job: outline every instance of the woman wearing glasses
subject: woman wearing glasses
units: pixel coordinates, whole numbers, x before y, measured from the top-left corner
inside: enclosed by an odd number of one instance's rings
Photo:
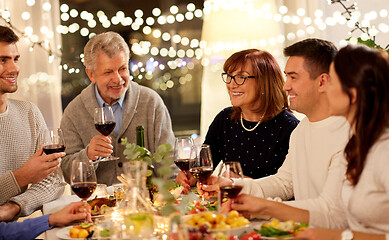
[[[288,151],[290,135],[299,122],[292,114],[289,109],[286,93],[282,90],[284,82],[280,68],[273,56],[265,51],[254,49],[249,49],[235,53],[226,60],[223,68],[222,79],[226,84],[232,106],[224,109],[217,115],[210,126],[204,144],[210,144],[214,167],[218,165],[220,161],[240,161],[245,177],[259,178],[274,174],[282,164]],[[187,180],[181,172],[177,178],[177,182],[184,184],[182,179]]]

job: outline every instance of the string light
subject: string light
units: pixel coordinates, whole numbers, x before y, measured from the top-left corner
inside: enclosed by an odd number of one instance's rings
[[[294,15],[285,5],[273,10],[269,4],[264,4],[261,9],[255,9],[251,3],[237,5],[232,1],[221,1],[215,0],[204,2],[204,9],[197,9],[193,3],[186,4],[185,12],[180,12],[180,8],[174,5],[169,8],[169,12],[164,15],[159,7],[152,10],[152,15],[144,18],[144,12],[140,9],[134,10],[134,18],[125,15],[124,11],[119,11],[110,20],[103,11],[98,11],[95,15],[86,11],[79,12],[75,9],[70,9],[68,4],[60,4],[60,17],[63,22],[67,22],[72,18],[79,18],[87,22],[87,27],[81,27],[76,23],[56,26],[56,31],[64,35],[78,32],[81,36],[90,38],[96,35],[92,30],[99,24],[105,28],[115,25],[131,26],[134,31],[141,31],[146,35],[150,35],[157,39],[161,38],[164,42],[173,42],[176,47],[160,48],[147,41],[138,41],[132,45],[132,52],[136,55],[145,55],[158,56],[177,60],[168,60],[167,64],[158,63],[154,68],[163,71],[167,66],[171,69],[181,68],[187,65],[186,69],[193,68],[194,62],[199,60],[203,67],[211,64],[208,57],[223,50],[236,50],[246,47],[262,47],[271,46],[277,43],[283,43],[287,40],[293,41],[297,38],[302,38],[313,34],[317,31],[323,31],[329,26],[335,26],[339,24],[347,24],[352,28],[351,33],[358,29],[362,31],[361,39],[365,40],[370,39],[374,40],[379,32],[389,33],[389,26],[384,22],[380,23],[375,27],[370,27],[371,22],[380,17],[386,19],[388,15],[388,9],[382,9],[378,12],[372,11],[361,16],[355,4],[347,7],[341,2],[345,0],[332,0],[328,3],[340,3],[346,10],[343,14],[336,10],[332,16],[323,19],[324,11],[316,10],[313,19],[306,15],[306,10],[299,7]],[[301,29],[281,35],[250,42],[239,41],[235,42],[205,42],[195,38],[191,39],[176,33],[172,35],[168,32],[162,32],[157,25],[171,24],[178,22],[190,21],[196,18],[200,19],[214,11],[218,11],[221,9],[244,11],[266,20],[282,21],[286,24],[305,25]],[[49,54],[48,62],[53,62],[56,57],[61,58],[61,49],[52,49],[48,41],[40,41],[38,36],[34,34],[31,27],[26,27],[23,32],[18,30],[11,24],[9,10],[0,8],[0,16],[8,25],[31,43],[30,50],[33,51],[35,46],[39,46]],[[72,67],[68,63],[58,67],[71,74],[79,73],[80,69]],[[48,38],[53,37],[53,32],[43,25],[39,31]],[[29,20],[32,16],[27,10],[21,14],[22,20]],[[44,11],[50,11],[52,7],[48,1],[41,6]],[[143,76],[148,80],[153,75],[153,71],[147,71]],[[35,6],[35,0],[26,0],[27,6]],[[166,84],[167,88],[176,85]],[[83,61],[82,57],[76,61]],[[188,61],[182,61],[185,57]]]

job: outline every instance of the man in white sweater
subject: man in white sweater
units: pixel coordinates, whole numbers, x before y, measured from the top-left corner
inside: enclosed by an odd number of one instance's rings
[[[329,77],[328,73],[330,64],[337,51],[334,45],[328,41],[317,39],[307,39],[296,43],[284,49],[285,56],[289,57],[284,71],[287,78],[283,89],[288,92],[291,108],[306,115],[296,128],[291,134],[289,150],[284,162],[276,174],[262,179],[244,179],[244,187],[242,192],[250,195],[240,195],[235,201],[231,208],[243,211],[276,217],[282,220],[295,219],[309,219],[310,225],[331,228],[341,228],[346,226],[345,218],[341,209],[334,208],[331,199],[337,199],[331,196],[336,194],[338,184],[345,171],[342,161],[342,151],[348,139],[349,125],[343,117],[330,117],[328,101],[324,88],[327,86]],[[280,198],[289,206],[306,209],[305,216],[299,218],[288,213],[288,206],[271,201],[267,201],[261,198],[275,198]],[[289,201],[293,196],[295,200]]]
[[[55,176],[50,174],[57,169],[60,161],[60,157],[66,156],[64,152],[47,155],[42,155],[43,151],[41,146],[42,140],[42,133],[47,128],[42,115],[37,107],[30,102],[8,99],[8,94],[15,92],[17,89],[17,79],[19,72],[18,60],[20,56],[16,44],[18,37],[9,27],[0,26],[0,124],[1,128],[0,135],[0,221],[9,221],[15,219],[19,216],[25,216],[30,214],[41,207],[43,203],[51,201],[62,195],[63,191],[63,187],[57,187],[53,184]]]

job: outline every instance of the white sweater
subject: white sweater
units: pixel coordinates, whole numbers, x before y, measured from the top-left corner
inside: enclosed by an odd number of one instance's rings
[[[364,169],[356,186],[352,187],[348,186],[348,181],[344,179],[344,183],[341,196],[339,197],[340,203],[345,210],[348,223],[351,230],[373,233],[387,233],[387,239],[389,239],[389,128],[385,133],[376,144],[374,144],[368,154]]]
[[[342,163],[344,147],[349,137],[350,126],[344,117],[331,117],[318,122],[311,122],[305,117],[291,134],[289,151],[284,163],[280,168],[276,174],[265,178],[255,180],[249,179],[245,179],[243,193],[247,193],[259,197],[270,198],[279,197],[284,201],[294,197],[296,200],[283,202],[289,205],[310,211],[310,220],[309,224],[316,227],[333,228],[343,228],[347,226],[343,210],[334,203],[337,199],[336,195],[339,191],[341,179],[345,173],[345,169]]]

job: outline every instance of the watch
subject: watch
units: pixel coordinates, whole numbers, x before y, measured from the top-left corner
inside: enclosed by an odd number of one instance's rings
[[[354,235],[352,231],[348,229],[346,230],[344,230],[341,234],[341,239],[344,240],[352,240],[354,239]]]

